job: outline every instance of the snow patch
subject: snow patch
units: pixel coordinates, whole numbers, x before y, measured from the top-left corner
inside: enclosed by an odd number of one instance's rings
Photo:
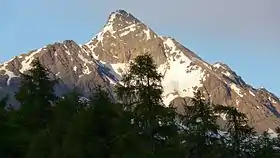
[[[218,68],[223,67],[224,68],[220,63],[216,63],[212,65],[214,66],[212,67]]]
[[[88,64],[92,64],[93,62],[94,61],[90,61],[82,55],[80,54],[78,54],[78,56],[84,63],[84,65]]]
[[[10,85],[10,82],[12,78],[17,77],[19,76],[16,76],[13,72],[9,71],[5,71],[7,72],[4,74],[8,75],[9,78],[7,80],[7,85]]]
[[[94,52],[92,52],[92,56],[97,60],[99,59],[99,55],[98,57]]]
[[[163,95],[164,103],[167,107],[168,106],[172,100],[179,96],[182,97],[193,97],[196,90],[195,87],[198,88],[202,86],[201,82],[205,76],[206,76],[204,71],[200,67],[193,65],[191,65],[192,61],[182,53],[178,50],[176,48],[172,48],[173,51],[175,51],[181,55],[179,59],[178,57],[175,61],[171,60],[163,64],[158,67],[158,72],[162,74],[164,77],[162,81],[162,85],[164,90]],[[120,77],[126,72],[129,67],[129,63],[119,63],[115,64],[110,64],[112,71],[114,71]],[[182,65],[181,61],[185,61]],[[171,52],[171,54],[173,53],[175,52]]]
[[[106,79],[110,82],[110,84],[116,85],[116,82],[106,75],[105,74]]]
[[[93,44],[92,41],[90,41],[84,45],[89,48],[91,52],[94,52],[94,50],[96,47],[97,46]],[[86,48],[82,47],[81,47],[84,52],[88,55],[89,55],[88,51],[84,49]]]
[[[249,92],[252,96],[256,96],[255,95],[250,89]]]
[[[227,71],[225,72],[220,72],[223,74],[228,77],[232,76],[231,75],[231,73]]]
[[[74,66],[73,69],[76,73],[77,70],[77,66]]]
[[[267,131],[269,135],[273,138],[276,138],[278,135],[275,131],[269,128],[268,127]]]
[[[93,64],[93,61],[90,61],[82,55],[80,54],[78,54],[78,56],[84,63],[84,65],[82,65],[86,68],[82,70],[83,74],[86,74],[87,75],[91,73],[91,72],[88,66],[86,65],[89,64]]]
[[[167,50],[169,47],[170,51],[170,55],[171,55],[175,53],[179,53],[181,52],[177,49],[175,44],[172,39],[168,38],[165,40],[163,41],[165,42],[163,42],[165,46],[165,49],[167,46]],[[170,56],[168,54],[165,55]]]
[[[67,50],[65,50],[65,53],[70,56],[72,54]],[[63,46],[67,49],[69,48],[65,45]]]
[[[94,48],[96,48],[96,45],[94,45],[90,42],[92,41],[88,42],[88,43],[84,45],[89,48],[91,52],[91,54],[94,58],[94,59],[98,60],[99,58],[100,57],[96,55],[94,51]],[[84,52],[89,56],[91,55],[88,53],[89,52],[84,49],[86,48],[81,47],[83,52]]]
[[[113,71],[120,76],[121,76],[125,73],[127,72],[129,64],[125,63],[119,63],[115,64],[110,64],[111,66]]]
[[[106,62],[101,60],[97,60],[104,65],[106,64]]]
[[[147,40],[150,40],[151,38],[150,33],[151,35],[150,30],[151,29],[146,29],[148,30],[144,30],[145,35],[146,33]]]
[[[65,53],[70,56],[72,54],[67,50],[66,49]]]
[[[0,68],[0,72],[2,70],[6,72],[3,74],[8,76],[7,83],[7,85],[10,85],[10,82],[12,78],[17,77],[19,76],[17,76],[12,72],[5,68],[7,64],[5,64]]]
[[[130,33],[131,32],[135,31],[136,29],[137,24],[134,24],[130,25],[124,28],[125,29],[118,30],[121,31],[125,31],[120,34],[121,37],[126,35]]]
[[[19,71],[22,73],[23,73],[31,68],[31,64],[34,59],[34,56],[42,50],[42,48],[39,49],[33,52],[28,56],[26,57],[22,63],[22,67]]]
[[[10,85],[10,82],[12,78],[17,77],[19,76],[16,76],[13,72],[8,70],[6,67],[7,66],[9,62],[13,61],[15,58],[15,57],[9,60],[10,61],[5,62],[2,64],[0,64],[0,71],[4,71],[4,75],[7,75],[8,77],[6,84],[9,85]]]
[[[240,97],[243,97],[243,94],[240,92],[242,92],[240,88],[238,88],[236,84],[232,84],[231,83],[230,88],[236,92]]]
[[[271,103],[276,104],[277,102],[273,99],[270,97],[268,98]]]
[[[177,48],[173,41],[169,38],[164,41],[164,43],[166,48],[170,50],[170,55],[166,54],[168,56],[169,56],[168,60],[168,64],[163,65],[159,67],[159,69],[160,73],[164,74],[164,79],[163,77],[162,85],[164,89],[163,96],[164,104],[168,106],[172,100],[176,98],[177,96],[184,97],[194,97],[194,93],[198,89],[194,89],[203,86],[202,83],[205,73],[202,69],[202,68],[196,65],[192,65],[192,60],[185,55],[178,49]],[[175,56],[179,56],[174,59],[170,58],[171,54],[175,54]]]

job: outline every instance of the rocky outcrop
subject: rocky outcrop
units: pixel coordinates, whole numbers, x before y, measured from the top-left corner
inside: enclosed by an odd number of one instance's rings
[[[240,111],[245,113],[249,118],[250,124],[254,126],[260,131],[270,128],[272,129],[279,125],[280,109],[280,101],[278,97],[264,89],[256,89],[243,81],[241,77],[226,65],[220,62],[210,64],[172,38],[158,35],[154,31],[132,15],[122,10],[119,10],[112,13],[101,31],[93,38],[83,45],[79,45],[71,40],[67,40],[61,43],[55,43],[48,45],[43,48],[31,51],[28,53],[20,55],[7,62],[0,65],[0,92],[5,92],[12,96],[17,89],[20,82],[19,74],[25,72],[30,68],[30,64],[34,58],[38,57],[44,66],[52,72],[53,76],[59,78],[61,82],[56,88],[57,93],[61,94],[75,88],[79,90],[87,97],[90,91],[97,85],[102,85],[112,92],[112,87],[120,80],[122,75],[126,70],[129,62],[139,55],[150,52],[158,67],[158,71],[163,74],[162,84],[164,88],[163,98],[165,106],[174,105],[178,105],[180,110],[180,104],[189,103],[190,99],[195,91],[200,90],[202,91],[206,99],[210,99],[213,103],[237,107]]]

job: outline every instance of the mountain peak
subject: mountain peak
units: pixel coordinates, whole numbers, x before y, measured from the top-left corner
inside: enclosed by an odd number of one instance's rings
[[[107,21],[106,25],[114,23],[121,23],[132,24],[141,23],[140,20],[139,20],[130,13],[124,10],[117,10],[113,12],[112,12],[109,17]]]
[[[117,10],[111,13],[111,16],[113,14],[117,14],[122,16],[125,17],[134,16],[132,14],[124,10],[120,9],[118,10]]]
[[[227,70],[231,70],[229,66],[222,62],[215,62],[212,66],[216,68],[221,68]]]
[[[126,15],[131,14],[126,11],[122,9],[120,9],[118,10],[114,11],[120,14]]]
[[[142,22],[135,17],[131,14],[123,10],[117,10],[112,12],[109,17],[106,23],[100,32],[88,42],[84,46],[85,48],[90,50],[98,60],[114,62],[118,62],[123,61],[127,62],[128,61],[137,55],[143,54],[143,52],[149,52],[157,55],[162,57],[162,61],[165,61],[162,39],[152,30]],[[120,52],[122,53],[115,53]],[[161,45],[161,47],[158,46]]]
[[[92,39],[86,44],[92,45],[90,44],[95,40],[97,40],[102,46],[105,39],[108,39],[108,37],[117,38],[116,35],[122,36],[139,29],[140,25],[146,27],[143,23],[131,14],[127,12],[124,10],[116,10],[110,14],[107,21],[100,32]]]
[[[251,119],[251,124],[261,128],[257,129],[260,130],[270,128],[274,128],[277,123],[280,123],[280,102],[278,98],[266,90],[255,89],[243,81],[230,67],[223,63],[218,62],[211,65],[202,59],[193,52],[185,47],[173,38],[161,36],[131,14],[124,10],[116,10],[110,14],[107,21],[98,34],[87,43],[80,45],[71,40],[67,40],[63,42],[57,42],[26,54],[0,65],[0,89],[2,86],[3,94],[11,91],[11,96],[16,91],[20,81],[19,72],[23,73],[30,68],[30,63],[35,57],[39,57],[40,61],[57,77],[61,79],[66,88],[58,88],[61,93],[75,87],[87,96],[90,91],[97,85],[101,85],[108,88],[108,90],[113,91],[112,85],[117,84],[126,70],[130,61],[147,52],[151,54],[157,66],[159,71],[163,76],[162,84],[164,89],[163,94],[164,105],[168,106],[175,98],[186,98],[193,97],[193,92],[199,90],[207,96],[211,97],[211,102],[224,105],[228,105],[237,107]],[[1,97],[1,88],[0,90],[0,99]]]

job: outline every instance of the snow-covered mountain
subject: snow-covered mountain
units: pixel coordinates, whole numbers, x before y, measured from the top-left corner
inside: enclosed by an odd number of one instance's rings
[[[62,43],[54,43],[28,53],[20,55],[0,65],[0,94],[9,93],[11,98],[18,87],[20,81],[19,72],[23,73],[30,68],[30,64],[35,57],[39,57],[40,60],[53,74],[61,79],[61,84],[56,87],[58,93],[62,93],[76,87],[87,96],[92,89],[97,85],[102,85],[111,90],[114,84],[118,83],[123,73],[125,72],[129,62],[137,56],[147,52],[151,53],[158,67],[158,71],[164,75],[162,83],[164,90],[163,96],[165,105],[178,105],[189,98],[193,96],[193,91],[200,90],[204,93],[206,97],[210,95],[210,99],[213,103],[234,106],[246,114],[250,118],[250,123],[260,131],[270,128],[273,129],[280,124],[280,102],[279,98],[264,88],[256,89],[244,82],[240,76],[239,76],[225,64],[219,62],[212,64],[207,63],[193,52],[182,45],[173,38],[161,36],[157,34],[150,28],[132,15],[121,9],[110,14],[107,22],[99,33],[85,44],[79,45],[71,40],[67,40]]]

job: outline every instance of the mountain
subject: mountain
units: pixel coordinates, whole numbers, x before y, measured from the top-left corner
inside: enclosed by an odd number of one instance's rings
[[[30,64],[36,56],[39,58],[43,65],[47,67],[52,73],[56,77],[60,78],[60,83],[56,88],[56,93],[61,94],[75,88],[79,90],[87,97],[90,91],[97,85],[102,85],[111,91],[114,85],[120,81],[122,75],[127,69],[129,62],[139,55],[149,52],[152,56],[158,67],[158,71],[164,75],[162,83],[164,90],[163,96],[165,106],[172,106],[177,105],[179,109],[183,102],[188,101],[196,90],[201,90],[210,101],[216,104],[221,104],[235,107],[248,116],[250,124],[254,126],[259,131],[263,131],[269,128],[273,129],[280,124],[280,101],[278,97],[264,88],[256,89],[243,81],[244,80],[226,64],[219,62],[213,64],[209,64],[193,52],[186,48],[173,38],[161,36],[157,34],[150,28],[132,15],[123,10],[118,10],[110,14],[110,15],[102,30],[93,38],[84,44],[80,45],[71,40],[67,40],[61,43],[56,43],[50,44],[44,47],[15,57],[9,61],[0,65],[0,94],[9,93],[12,101],[13,93],[16,92],[20,82],[19,74],[25,72],[30,68]]]

